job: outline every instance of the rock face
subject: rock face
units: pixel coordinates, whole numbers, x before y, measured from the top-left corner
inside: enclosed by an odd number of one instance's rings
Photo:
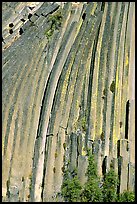
[[[2,155],[3,159],[2,172],[2,189],[3,201],[21,201],[25,202],[34,201],[42,202],[49,201],[56,201],[55,196],[60,191],[63,178],[63,172],[66,167],[72,172],[78,166],[78,173],[81,183],[85,183],[86,179],[85,173],[88,164],[86,153],[86,148],[90,148],[95,155],[98,166],[98,172],[101,177],[109,168],[112,163],[120,179],[119,191],[122,192],[127,189],[134,190],[135,142],[135,56],[135,6],[134,2],[80,2],[76,3],[72,2],[2,2],[2,35],[3,39],[2,72]]]

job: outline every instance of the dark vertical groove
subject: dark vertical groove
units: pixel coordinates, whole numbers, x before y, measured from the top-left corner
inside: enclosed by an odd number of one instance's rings
[[[48,78],[46,85],[46,88],[45,88],[42,100],[42,103],[40,111],[39,119],[37,133],[36,139],[38,139],[40,136],[40,132],[42,124],[42,119],[45,112],[45,106],[44,105],[47,98],[47,91],[50,81],[52,71],[51,71]]]
[[[44,161],[44,165],[43,172],[42,185],[41,198],[42,203],[43,202],[44,188],[44,184],[46,173],[46,167],[48,155],[48,145],[48,141],[50,140],[46,141],[46,144],[45,144],[47,147],[47,148],[45,148],[44,156],[45,154]],[[47,137],[46,139],[47,140]]]
[[[92,90],[92,86],[93,78],[94,68],[95,58],[97,46],[99,34],[101,25],[101,22],[100,22],[96,35],[93,46],[93,49],[91,59],[90,69],[89,78],[88,93],[87,102],[88,114],[86,120],[87,120],[88,128],[86,131],[85,146],[86,148],[87,146],[88,138],[90,134],[90,122],[91,106]]]
[[[102,2],[101,5],[101,11],[104,11],[105,6],[105,2]]]
[[[80,141],[79,143],[80,137],[81,136],[77,136],[77,153],[76,166],[78,169],[78,158],[80,154],[79,153],[79,149]]]
[[[128,129],[129,115],[129,104],[130,106],[129,99],[126,104],[126,111],[125,124],[125,139],[128,139]]]
[[[118,140],[117,143],[117,158],[119,158],[120,154],[120,140]]]
[[[105,156],[104,160],[103,158],[102,167],[102,173],[104,177],[105,177],[107,166],[107,156]]]
[[[127,190],[131,190],[129,188],[129,183],[130,171],[130,163],[128,163],[128,167],[127,178]]]
[[[117,192],[119,196],[120,190],[120,185],[121,173],[122,159],[122,157],[120,155],[118,158],[118,177],[119,183],[118,181]]]

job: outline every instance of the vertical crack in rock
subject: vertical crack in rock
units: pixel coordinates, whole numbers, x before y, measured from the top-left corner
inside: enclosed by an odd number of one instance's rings
[[[91,129],[90,122],[91,107],[92,93],[92,84],[93,80],[94,66],[95,57],[96,53],[98,38],[100,30],[101,23],[100,21],[99,26],[97,30],[96,35],[94,42],[92,54],[91,59],[90,69],[89,78],[88,93],[87,103],[88,111],[87,121],[88,123],[88,128],[86,134],[85,143],[85,147],[89,147],[87,146],[88,144],[88,139],[90,139],[89,134],[90,136],[90,127]]]
[[[125,139],[129,140],[128,139],[128,134],[129,120],[129,108],[130,106],[129,99],[126,104],[126,111],[125,124]]]
[[[44,159],[44,163],[43,166],[44,164],[43,173],[42,184],[41,188],[42,186],[41,196],[41,200],[43,203],[43,199],[44,195],[43,197],[44,191],[44,185],[46,173],[46,168],[48,153],[48,149],[49,148],[45,147],[45,152],[43,154],[45,155]],[[46,147],[47,145],[47,140],[46,142]]]

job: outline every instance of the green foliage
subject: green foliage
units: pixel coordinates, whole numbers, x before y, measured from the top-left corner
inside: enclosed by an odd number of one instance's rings
[[[45,32],[45,34],[48,39],[53,35],[54,31],[53,29],[49,29],[49,30]]]
[[[49,21],[53,22],[52,23],[52,27],[56,28],[54,29],[59,29],[59,28],[61,25],[62,19],[62,15],[61,10],[57,12],[53,15],[52,14],[49,18]]]
[[[81,127],[83,131],[86,131],[86,116],[82,116],[84,117],[80,117],[78,120],[79,125],[78,123],[79,126],[81,130]]]
[[[77,175],[76,174],[73,178],[69,178],[68,173],[69,172],[65,172],[65,176],[64,181],[61,188],[61,193],[65,200],[65,201],[70,202],[74,202],[79,201],[82,187],[81,186],[80,182]]]
[[[81,195],[81,201],[84,202],[101,202],[102,200],[102,192],[100,187],[99,186],[99,179],[94,177],[94,178],[91,177],[86,184],[85,183],[84,189]]]
[[[118,177],[117,175],[113,169],[114,168],[110,168],[110,171],[107,173],[106,174],[104,179],[103,188],[103,198],[104,202],[115,202],[117,197],[117,189],[118,181]]]
[[[95,161],[94,156],[89,149],[88,151],[87,149],[88,162],[88,166],[86,174],[87,176],[87,181],[84,186],[81,186],[80,182],[77,176],[77,168],[73,170],[73,171],[70,175],[70,172],[63,169],[64,175],[64,179],[61,190],[61,194],[66,202],[116,202],[114,201],[120,202],[134,202],[135,200],[135,194],[132,192],[126,191],[121,194],[118,197],[117,191],[117,187],[119,183],[118,176],[115,172],[113,168],[113,165],[110,165],[110,170],[105,175],[101,186],[100,179],[98,176],[97,171],[97,165]]]
[[[88,176],[88,180],[93,177],[97,178],[98,177],[97,174],[97,165],[94,159],[94,155],[92,154],[91,154],[90,150],[87,150],[88,160],[88,164],[89,162],[86,174]]]
[[[53,34],[55,30],[59,30],[59,29],[61,26],[62,20],[62,16],[61,11],[57,12],[55,14],[50,16],[48,21],[51,22],[51,27],[49,29],[45,31],[45,34],[48,39],[50,39],[50,38]]]
[[[113,80],[110,87],[110,90],[113,94],[115,91],[115,82]]]
[[[89,179],[93,177],[97,177],[97,166],[94,159],[94,155],[92,154],[91,153],[88,149],[88,154],[87,152],[88,158],[88,162],[89,162],[86,174],[88,176],[88,180]]]
[[[86,131],[86,118],[84,116],[81,120],[81,125],[83,130]]]
[[[135,202],[135,193],[130,191],[125,191],[121,194],[120,194],[118,199],[116,200],[119,202]]]
[[[85,183],[84,189],[81,195],[81,201],[84,202],[98,202],[96,201],[101,202],[102,200],[102,191],[100,187],[99,186],[100,183],[99,178],[97,174],[97,165],[95,161],[93,153],[92,155],[89,149],[87,152],[88,158],[88,162],[89,162],[86,174],[88,178],[86,184]]]

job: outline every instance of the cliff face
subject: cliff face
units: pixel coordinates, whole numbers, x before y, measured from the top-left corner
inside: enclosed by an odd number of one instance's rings
[[[67,168],[71,171],[78,166],[78,177],[83,184],[86,180],[85,174],[88,163],[85,149],[90,148],[95,155],[98,166],[98,172],[101,177],[110,167],[111,162],[114,166],[115,170],[118,174],[120,180],[119,191],[122,192],[127,189],[134,190],[135,140],[135,61],[135,6],[133,2],[105,2],[82,3],[22,2],[2,2],[2,33],[3,37],[2,74],[2,155],[3,159],[2,172],[2,181],[3,201],[54,201],[54,195],[60,191],[63,178],[63,171]]]

